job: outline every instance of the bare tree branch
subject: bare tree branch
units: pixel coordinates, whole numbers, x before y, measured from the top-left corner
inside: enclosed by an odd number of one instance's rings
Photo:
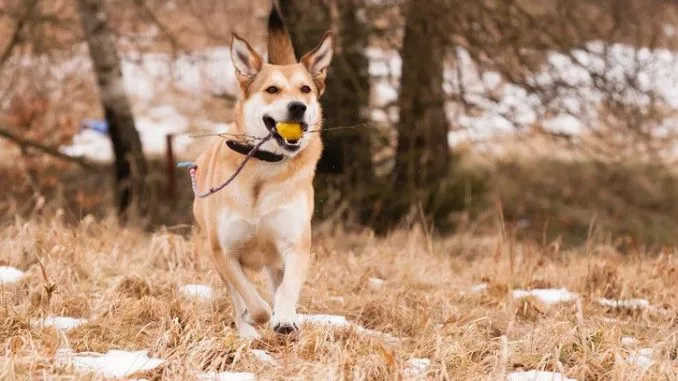
[[[25,24],[27,23],[32,16],[37,0],[32,0],[27,2],[27,11],[17,22],[16,28],[3,52],[0,55],[0,66],[10,57],[14,47],[18,45],[20,41],[20,36]]]
[[[62,160],[69,161],[77,164],[83,168],[92,171],[96,170],[96,166],[81,158],[72,157],[65,154],[52,147],[46,146],[34,141],[22,138],[12,133],[6,129],[0,127],[0,137],[1,137],[11,142],[16,144],[23,149],[30,148],[40,151],[45,154],[55,157]]]

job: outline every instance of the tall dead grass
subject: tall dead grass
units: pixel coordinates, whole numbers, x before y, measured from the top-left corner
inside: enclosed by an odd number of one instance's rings
[[[316,236],[313,247],[313,266],[300,303],[300,312],[342,314],[368,328],[385,332],[404,340],[392,342],[351,330],[306,326],[298,335],[279,337],[264,328],[264,339],[250,343],[237,338],[232,324],[230,302],[207,257],[198,251],[195,238],[163,230],[150,234],[120,227],[112,220],[94,221],[90,220],[69,228],[57,218],[25,221],[19,219],[0,228],[0,250],[3,262],[28,272],[19,284],[3,286],[0,296],[0,378],[9,380],[40,379],[88,379],[54,359],[59,348],[70,347],[76,352],[149,349],[152,355],[168,360],[156,370],[137,375],[150,379],[193,379],[197,372],[211,370],[253,371],[261,380],[302,379],[404,379],[405,362],[412,357],[429,358],[432,364],[419,379],[501,379],[513,369],[541,369],[559,371],[579,380],[678,380],[678,297],[675,291],[678,267],[675,248],[658,253],[632,252],[624,256],[611,246],[590,242],[587,250],[560,251],[557,246],[505,241],[501,235],[476,236],[462,232],[449,239],[431,239],[417,229],[378,239],[370,235]],[[515,301],[509,296],[512,288],[565,287],[581,295],[581,302],[547,306],[532,298]],[[623,298],[642,297],[663,309],[631,312],[604,308],[595,302],[597,297]],[[50,314],[87,318],[89,322],[66,333],[30,325],[33,320]],[[216,299],[205,303],[183,297],[176,289],[187,283],[208,283],[218,290]],[[654,365],[645,370],[624,359],[640,347],[653,348]],[[278,360],[278,366],[260,362],[250,350],[264,349]],[[381,288],[366,287],[367,278],[376,276],[386,280]],[[621,345],[624,335],[637,338],[637,348]],[[470,287],[482,281],[489,284],[485,292],[471,292]]]

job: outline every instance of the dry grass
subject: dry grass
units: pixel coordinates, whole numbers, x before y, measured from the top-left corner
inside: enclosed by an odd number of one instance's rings
[[[297,335],[283,339],[267,331],[262,340],[251,343],[236,338],[230,314],[230,302],[206,257],[198,254],[194,238],[161,231],[151,234],[120,228],[111,220],[96,222],[89,219],[71,229],[55,218],[41,221],[16,221],[0,231],[0,251],[5,262],[28,272],[22,283],[2,288],[0,308],[0,379],[82,379],[72,368],[60,366],[54,359],[57,348],[69,346],[75,351],[148,350],[168,361],[157,370],[138,375],[151,379],[190,379],[201,370],[233,370],[254,372],[261,379],[400,379],[405,361],[412,357],[431,358],[431,365],[423,379],[499,379],[513,368],[559,370],[580,380],[678,379],[678,297],[675,292],[678,263],[674,250],[653,255],[638,252],[623,256],[609,247],[590,243],[588,256],[583,251],[559,252],[556,246],[543,247],[528,243],[503,242],[499,236],[475,237],[463,233],[449,239],[429,239],[418,230],[398,233],[384,239],[355,235],[315,238],[313,270],[303,291],[300,312],[343,314],[369,328],[383,331],[405,339],[394,343],[348,331],[307,326]],[[512,287],[565,287],[582,295],[580,311],[573,302],[548,307],[531,298],[516,302],[508,296]],[[594,301],[596,297],[644,297],[669,311],[632,313],[605,310]],[[52,314],[89,318],[89,322],[64,334],[30,325],[30,320]],[[621,346],[622,336],[635,336],[639,347],[653,347],[656,363],[645,372],[623,360],[635,349]],[[176,289],[186,283],[211,283],[219,292],[214,302],[200,302],[182,297]],[[279,360],[279,366],[265,365],[251,354],[253,348],[265,349]],[[365,286],[367,277],[380,276],[387,281],[378,291]],[[489,283],[487,292],[472,293],[469,287],[482,281]]]

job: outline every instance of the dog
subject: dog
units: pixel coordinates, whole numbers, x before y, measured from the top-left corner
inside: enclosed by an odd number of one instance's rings
[[[299,139],[289,140],[277,133],[276,124],[280,122],[298,123],[303,131],[320,130],[322,123],[322,110],[319,100],[325,89],[325,81],[333,53],[333,34],[328,31],[317,46],[297,61],[289,33],[277,8],[273,6],[268,19],[268,63],[243,39],[233,33],[230,52],[242,95],[235,106],[235,120],[229,134],[262,137],[272,134],[272,138],[264,143],[235,179],[223,190],[208,197],[194,199],[193,211],[199,230],[206,240],[216,270],[227,286],[232,300],[235,325],[241,337],[252,338],[260,337],[255,327],[268,323],[278,334],[288,334],[298,329],[296,307],[310,266],[311,220],[314,208],[313,181],[317,164],[323,148],[319,133],[305,133]],[[207,189],[221,183],[234,172],[253,148],[243,137],[226,142],[218,138],[197,159],[196,183],[199,189]],[[266,271],[272,297],[272,308],[263,299],[245,273],[244,268]]]

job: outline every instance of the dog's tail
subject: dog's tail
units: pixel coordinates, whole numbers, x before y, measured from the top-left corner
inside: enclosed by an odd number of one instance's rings
[[[268,20],[268,51],[269,63],[277,65],[286,65],[298,63],[297,61],[291,39],[275,1],[273,1],[273,5]]]

